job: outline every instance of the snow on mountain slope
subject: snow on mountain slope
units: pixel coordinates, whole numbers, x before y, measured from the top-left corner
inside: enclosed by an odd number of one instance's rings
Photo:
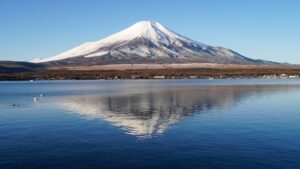
[[[150,40],[154,44],[158,46],[161,43],[168,45],[175,43],[179,43],[178,40],[180,40],[188,42],[189,40],[174,33],[170,31],[160,24],[161,23],[155,22],[145,21],[141,21],[122,31],[112,35],[104,39],[95,42],[91,42],[85,43],[79,46],[56,56],[44,59],[39,59],[34,62],[46,62],[60,60],[74,57],[87,55],[88,57],[97,56],[93,54],[89,55],[90,53],[102,48],[107,47],[111,45],[118,44],[122,44],[130,41],[137,38],[142,38]]]
[[[239,63],[254,64],[256,61],[245,57],[235,52],[225,48],[209,46],[192,40],[173,32],[157,22],[145,21],[141,21],[117,33],[98,41],[85,43],[79,46],[53,57],[42,59],[38,59],[31,61],[36,63],[47,62],[69,61],[63,63],[65,64],[70,62],[73,64],[83,64],[88,65],[90,61],[93,64],[101,64],[108,61],[113,63],[117,60],[127,61],[138,60],[145,62],[159,61],[178,62],[200,62],[223,63]]]

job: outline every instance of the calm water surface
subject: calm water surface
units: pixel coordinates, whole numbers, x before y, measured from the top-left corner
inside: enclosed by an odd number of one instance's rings
[[[188,168],[197,169],[201,168],[222,169],[300,169],[300,80],[283,79],[279,80],[248,80],[174,80],[144,81],[140,80],[124,81],[52,81],[30,82],[0,82],[0,169],[100,169],[113,168],[117,169],[154,168]],[[34,101],[35,96],[38,100]]]

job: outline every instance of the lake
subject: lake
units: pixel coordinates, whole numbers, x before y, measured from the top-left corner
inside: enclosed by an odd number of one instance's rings
[[[46,81],[24,82],[0,82],[0,169],[107,169],[149,169],[158,168],[167,169],[171,168],[192,169],[206,168],[217,169],[300,169],[300,79],[227,79],[225,80],[146,80],[86,81]]]

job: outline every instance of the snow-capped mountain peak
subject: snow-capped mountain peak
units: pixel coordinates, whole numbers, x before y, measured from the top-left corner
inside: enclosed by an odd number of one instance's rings
[[[176,41],[177,38],[179,38],[178,35],[169,30],[162,25],[158,22],[146,21],[141,21],[129,27],[122,31],[112,35],[102,40],[95,42],[95,43],[99,45],[104,44],[111,44],[118,43],[124,41],[130,41],[137,38],[142,38],[147,39],[154,43],[158,45],[161,42],[167,42],[168,40],[172,42],[172,41]]]
[[[258,62],[256,61],[245,57],[229,49],[211,46],[200,43],[180,35],[163,26],[163,25],[158,22],[146,21],[141,21],[119,32],[100,40],[93,42],[88,42],[53,57],[42,59],[36,59],[32,61],[37,63],[44,62],[53,62],[61,64],[82,65],[94,65],[116,63],[159,63],[168,62],[166,63],[181,62],[222,63],[255,64]]]
[[[157,46],[161,44],[168,45],[173,45],[171,44],[176,43],[180,45],[182,41],[183,42],[192,41],[188,39],[175,33],[168,29],[158,22],[146,21],[141,21],[121,31],[101,40],[93,42],[88,42],[81,45],[56,56],[44,59],[35,59],[31,62],[44,62],[55,61],[74,57],[81,56],[93,57],[93,52],[111,45],[119,44],[123,44],[131,41],[135,39],[143,39],[148,40]],[[99,52],[99,53],[106,54],[108,51]]]

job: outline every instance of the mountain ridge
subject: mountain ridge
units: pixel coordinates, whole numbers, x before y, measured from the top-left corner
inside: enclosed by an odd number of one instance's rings
[[[137,64],[140,63],[207,63],[230,64],[248,64],[261,65],[265,64],[270,65],[279,64],[279,63],[261,60],[255,60],[244,56],[232,50],[226,48],[207,45],[187,38],[168,29],[158,22],[146,21],[141,21],[119,32],[98,41],[92,42],[88,42],[53,57],[43,59],[33,60],[34,63],[42,63],[58,65],[81,65],[88,66],[108,64],[123,63]]]

